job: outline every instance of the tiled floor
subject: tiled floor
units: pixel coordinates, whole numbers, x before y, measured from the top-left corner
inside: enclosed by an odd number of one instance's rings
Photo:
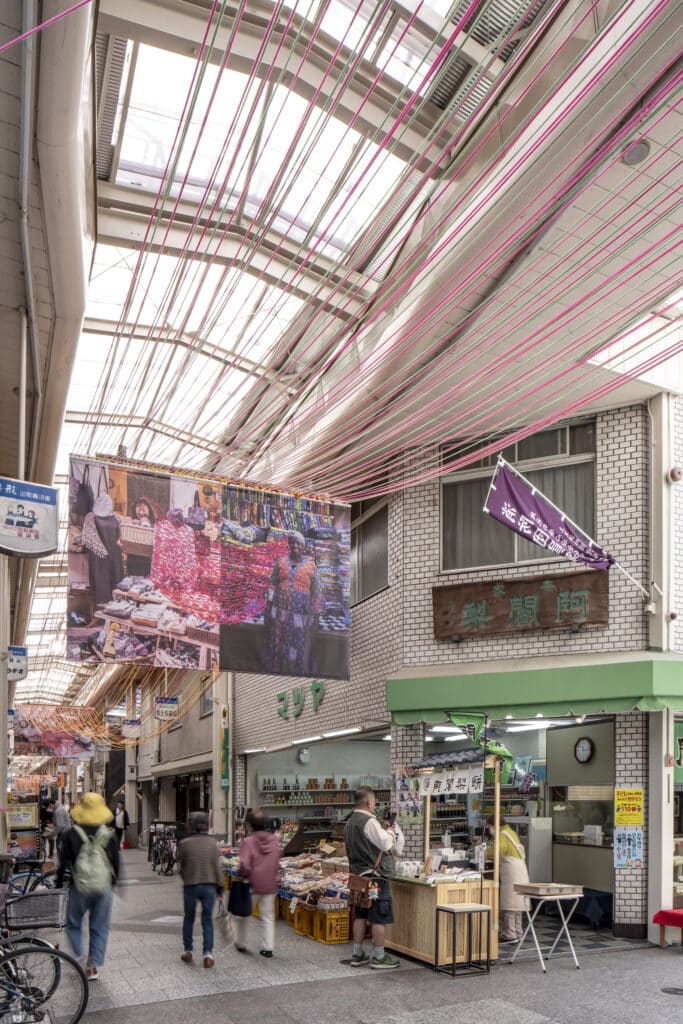
[[[128,880],[117,899],[106,964],[93,986],[85,1024],[341,1024],[469,1024],[474,1020],[518,1024],[679,1024],[683,1019],[683,995],[668,994],[662,990],[683,985],[682,950],[609,943],[601,933],[582,934],[573,926],[581,968],[578,972],[567,955],[552,960],[544,977],[535,958],[513,966],[500,962],[489,976],[451,978],[404,958],[399,970],[386,973],[348,967],[349,945],[326,946],[300,936],[282,922],[277,924],[275,957],[270,961],[253,954],[241,956],[231,945],[217,944],[215,968],[205,971],[200,962],[181,964],[181,887],[178,878],[157,878],[138,850],[124,854]],[[255,922],[252,946],[257,948]]]
[[[615,937],[610,929],[606,928],[595,929],[581,922],[572,920],[569,925],[570,935],[579,961],[587,954],[608,951],[612,952],[632,950],[649,946],[647,940],[637,940]],[[535,921],[535,930],[542,952],[551,948],[561,927],[559,918],[539,914]],[[538,958],[531,934],[528,934],[524,944],[515,960],[516,965],[526,958]],[[500,962],[509,963],[516,948],[514,943],[500,945]],[[571,958],[571,953],[564,934],[553,954],[553,958],[566,956]]]

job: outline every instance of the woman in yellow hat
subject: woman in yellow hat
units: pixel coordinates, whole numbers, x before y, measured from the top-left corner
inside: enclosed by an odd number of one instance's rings
[[[86,973],[92,981],[98,979],[98,969],[103,966],[109,934],[114,887],[119,873],[119,853],[114,831],[108,827],[114,816],[100,793],[88,792],[70,813],[75,825],[63,834],[57,885],[63,887],[65,872],[69,871],[71,878],[69,893],[66,932],[74,954],[79,958],[83,956],[83,920],[87,912],[89,921],[89,946],[86,962]]]

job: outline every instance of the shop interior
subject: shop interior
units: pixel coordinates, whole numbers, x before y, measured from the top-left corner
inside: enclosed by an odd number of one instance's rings
[[[328,829],[330,835],[341,834],[343,823],[354,806],[354,790],[362,784],[375,788],[380,813],[389,809],[391,780],[389,735],[383,730],[340,729],[318,736],[312,736],[275,751],[247,751],[247,802],[249,806],[259,806],[268,814],[275,828],[281,830],[281,842],[286,845],[300,823],[308,828]]]
[[[508,718],[486,724],[486,750],[501,758],[500,813],[502,821],[513,828],[523,843],[531,881],[582,885],[586,894],[576,914],[595,928],[611,928],[614,890],[613,846],[615,769],[614,764],[614,721],[609,715],[550,719],[540,716],[530,719]],[[287,840],[301,823],[341,835],[341,825],[353,807],[353,790],[364,783],[376,789],[380,812],[391,804],[390,736],[387,732],[340,729],[321,736],[312,736],[275,751],[248,751],[248,805],[263,807]],[[472,869],[476,864],[476,846],[481,842],[486,818],[494,809],[493,780],[489,772],[482,796],[431,795],[429,815],[420,815],[419,821],[428,820],[429,837],[425,833],[424,858],[440,864],[459,863]],[[473,741],[462,727],[443,723],[426,726],[425,756],[431,758],[448,757],[472,749]],[[681,862],[683,869],[683,827],[680,828]]]
[[[513,828],[524,845],[530,881],[583,885],[585,895],[576,913],[595,928],[612,926],[614,883],[613,851],[615,770],[613,718],[607,716],[549,719],[539,716],[533,719],[507,719],[490,722],[487,729],[488,750],[501,756],[500,820]],[[493,787],[488,777],[482,800],[448,795],[432,796],[427,856],[457,858],[474,864],[474,852],[487,817],[493,810]],[[457,725],[439,724],[427,727],[425,755],[453,755],[472,747],[472,739]],[[683,828],[681,832],[681,863],[683,867]]]

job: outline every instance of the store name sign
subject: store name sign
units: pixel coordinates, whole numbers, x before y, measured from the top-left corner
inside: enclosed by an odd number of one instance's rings
[[[609,577],[607,571],[586,571],[549,577],[543,576],[462,584],[432,588],[434,629],[435,639],[442,640],[459,637],[556,629],[570,629],[588,625],[607,626],[609,614]]]
[[[155,697],[155,718],[159,720],[176,720],[179,716],[179,701],[177,697]]]
[[[313,712],[317,713],[324,697],[325,685],[322,680],[314,680],[308,687],[302,686],[295,687],[290,691],[282,691],[276,694],[277,710],[277,715],[284,720],[291,718],[300,718],[306,705],[307,698],[310,694]]]
[[[58,541],[58,520],[57,489],[35,483],[9,478],[0,477],[0,553],[19,557],[38,558],[57,551]]]

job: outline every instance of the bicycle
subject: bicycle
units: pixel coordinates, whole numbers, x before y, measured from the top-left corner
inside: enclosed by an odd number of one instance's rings
[[[57,889],[57,872],[54,868],[46,872],[41,870],[44,860],[36,858],[20,862],[25,869],[11,875],[8,882],[12,895],[22,896],[39,888],[44,888],[52,890]]]
[[[173,873],[177,860],[177,843],[175,829],[170,826],[156,826],[153,831],[150,858],[153,871],[169,875]]]
[[[0,1022],[11,1024],[27,1024],[50,1021],[54,1024],[77,1024],[86,1009],[88,997],[88,979],[82,967],[73,957],[36,935],[12,935],[18,929],[61,928],[65,924],[67,905],[66,890],[38,891],[8,900],[9,887],[5,884],[0,887],[0,905],[3,911],[5,929],[0,937]]]
[[[49,1022],[53,1024],[78,1024],[87,1006],[89,990],[87,977],[82,967],[75,958],[61,950],[53,948],[40,948],[32,945],[13,948],[0,956],[0,1021],[9,1024],[32,1024],[36,1022]]]
[[[155,872],[158,868],[160,874],[172,875],[177,859],[177,847],[175,833],[172,828],[165,828],[155,835],[152,850],[152,867]]]

